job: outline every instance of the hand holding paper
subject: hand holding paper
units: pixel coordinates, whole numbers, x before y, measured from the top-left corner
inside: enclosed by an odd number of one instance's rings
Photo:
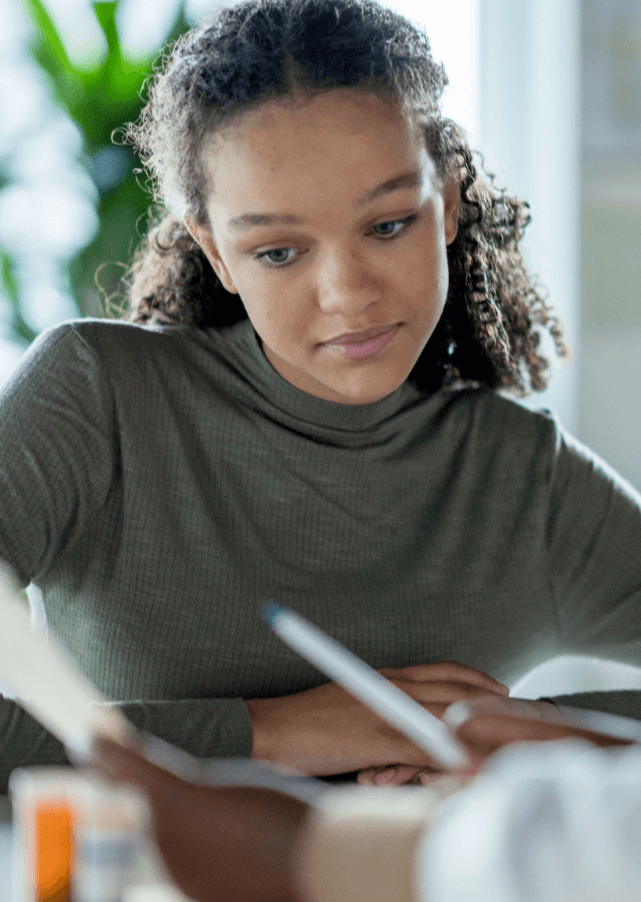
[[[135,730],[118,710],[104,704],[105,700],[95,688],[77,669],[74,664],[51,637],[47,638],[32,628],[28,608],[20,597],[6,569],[0,566],[0,681],[14,692],[17,702],[62,742],[73,759],[83,761],[87,759],[92,740],[98,734],[123,743]]]

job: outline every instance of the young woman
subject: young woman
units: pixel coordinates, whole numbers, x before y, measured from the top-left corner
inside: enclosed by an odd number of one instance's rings
[[[154,80],[140,121],[129,130],[168,213],[149,235],[131,271],[131,322],[76,321],[42,335],[4,396],[0,418],[0,552],[24,584],[34,581],[43,591],[49,622],[93,680],[135,723],[199,756],[257,756],[322,775],[407,764],[386,776],[399,781],[430,765],[428,758],[278,642],[261,623],[260,606],[270,597],[295,608],[370,662],[437,715],[459,698],[508,693],[504,684],[560,651],[599,654],[641,665],[641,501],[626,485],[563,432],[549,415],[532,413],[500,394],[545,387],[547,362],[538,352],[538,329],[549,329],[560,353],[566,353],[559,327],[527,274],[517,246],[527,222],[525,204],[500,192],[478,173],[463,132],[439,111],[446,75],[432,59],[427,37],[395,13],[361,0],[251,0],[219,11],[177,43]],[[3,701],[0,758],[6,775],[15,764],[62,760],[62,749],[12,703]],[[641,716],[638,693],[566,697],[565,702]]]

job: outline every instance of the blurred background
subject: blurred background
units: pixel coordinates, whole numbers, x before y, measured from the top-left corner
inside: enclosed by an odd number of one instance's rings
[[[524,403],[553,408],[565,426],[637,487],[641,488],[641,18],[639,0],[423,0],[400,0],[389,5],[427,28],[436,58],[444,62],[451,82],[446,94],[446,111],[466,128],[473,146],[479,148],[499,184],[530,201],[533,221],[524,243],[525,254],[565,324],[574,355],[570,365],[555,366],[551,389]],[[132,153],[118,143],[118,128],[139,114],[141,90],[161,47],[211,9],[217,0],[3,0],[0,55],[0,388],[37,333],[67,318],[102,315],[145,226],[148,199]],[[531,697],[557,691],[641,686],[641,670],[592,660],[554,659],[524,678],[516,690]]]

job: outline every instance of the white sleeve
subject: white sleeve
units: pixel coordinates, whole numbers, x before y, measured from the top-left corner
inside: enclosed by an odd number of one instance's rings
[[[504,749],[469,787],[443,804],[416,846],[414,884],[417,902],[626,902],[641,897],[641,746],[605,750],[577,741],[516,745]]]
[[[443,799],[459,789],[461,781],[454,777],[446,777],[429,787],[378,787],[352,786],[330,790],[317,800],[307,820],[299,846],[300,878],[300,896],[314,902],[415,902],[413,871],[416,843]]]

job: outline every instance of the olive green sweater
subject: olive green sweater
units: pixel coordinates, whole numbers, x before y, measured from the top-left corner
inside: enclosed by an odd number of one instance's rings
[[[273,598],[301,612],[377,668],[456,659],[509,683],[546,658],[563,652],[599,655],[641,665],[641,498],[611,471],[561,431],[555,421],[483,389],[444,390],[424,397],[408,383],[380,402],[352,407],[310,397],[282,380],[265,359],[249,321],[220,332],[89,320],[65,323],[37,339],[0,402],[0,557],[9,561],[23,582],[41,586],[49,623],[100,690],[139,725],[200,756],[248,756],[252,747],[251,723],[243,699],[288,695],[322,683],[325,678],[273,636],[260,619],[263,601]],[[0,785],[14,765],[65,760],[60,745],[10,700],[0,700]],[[641,717],[641,693],[632,692],[560,697],[564,702]]]

